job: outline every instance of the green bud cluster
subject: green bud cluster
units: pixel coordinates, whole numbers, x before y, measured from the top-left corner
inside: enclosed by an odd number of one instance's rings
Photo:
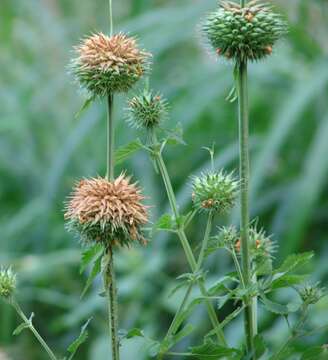
[[[259,60],[271,54],[274,45],[287,31],[287,24],[279,14],[275,14],[267,4],[259,4],[258,1],[251,1],[244,7],[232,2],[220,2],[219,9],[209,15],[203,25],[203,30],[211,44],[217,53],[229,59],[233,59],[239,62],[244,60],[255,61]]]
[[[252,257],[256,260],[256,259],[267,258],[271,258],[271,260],[274,256],[274,253],[276,253],[277,247],[276,243],[272,241],[271,237],[266,235],[266,232],[262,229],[259,230],[255,227],[251,227],[249,231],[249,236],[250,240]]]
[[[127,119],[130,125],[137,128],[142,128],[150,130],[160,125],[161,122],[167,118],[168,110],[168,105],[167,100],[163,99],[161,95],[152,91],[144,90],[140,95],[135,96],[129,101],[127,110],[128,114],[128,118]]]
[[[13,272],[11,268],[5,269],[6,268],[1,268],[0,273],[0,297],[2,297],[6,299],[10,298],[13,294],[16,288],[16,274],[14,273]]]
[[[301,298],[304,303],[309,305],[311,304],[315,304],[324,296],[322,288],[320,288],[318,283],[313,285],[309,284],[305,285],[300,289],[299,290],[299,294]]]
[[[222,171],[218,172],[213,172],[194,177],[192,187],[193,190],[192,195],[193,204],[196,209],[211,211],[210,210],[220,213],[225,213],[233,207],[236,201],[238,190],[239,182],[235,180],[232,174],[226,174]]]
[[[235,226],[231,226],[227,227],[221,227],[219,233],[218,238],[221,246],[231,250],[232,249],[234,249],[236,242],[237,242],[240,235]]]

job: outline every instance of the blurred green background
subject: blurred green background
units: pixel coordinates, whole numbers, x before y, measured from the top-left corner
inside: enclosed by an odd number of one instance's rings
[[[93,316],[89,340],[78,354],[77,359],[108,359],[104,300],[98,296],[101,286],[100,278],[84,299],[79,298],[87,275],[79,276],[80,246],[64,229],[63,202],[76,178],[105,174],[105,104],[97,102],[78,119],[74,117],[86,98],[77,88],[67,70],[73,47],[82,36],[98,30],[106,32],[109,27],[107,0],[0,0],[0,260],[1,264],[12,264],[19,273],[19,299],[27,313],[36,312],[35,324],[58,353],[62,353],[76,335],[87,318]],[[279,244],[278,260],[291,252],[316,249],[316,257],[312,267],[314,280],[326,282],[328,275],[328,106],[328,4],[326,0],[272,1],[289,19],[291,26],[288,38],[281,42],[270,59],[250,67],[250,88],[252,195],[252,213]],[[198,27],[202,17],[216,6],[217,0],[114,0],[115,28],[138,36],[143,46],[154,54],[151,85],[168,97],[171,109],[167,127],[175,127],[178,122],[182,124],[187,145],[171,147],[164,152],[182,210],[190,208],[190,175],[199,173],[209,167],[209,154],[200,148],[216,143],[215,166],[232,170],[238,167],[236,105],[225,101],[233,83],[231,65],[217,59],[202,45]],[[121,321],[120,328],[125,329],[140,327],[150,337],[161,338],[168,327],[182,293],[168,299],[168,293],[176,283],[176,276],[189,270],[177,238],[159,233],[146,248],[137,248],[121,252],[117,259]],[[19,322],[16,316],[7,305],[0,303],[0,310],[0,359],[7,358],[1,352],[7,352],[9,359],[47,359],[28,331],[13,339],[11,334]],[[139,153],[121,167],[138,179],[149,199],[153,220],[169,209],[161,182],[145,153]],[[268,337],[270,345],[278,344],[286,337],[287,327],[281,319],[274,319],[261,312],[261,327]],[[116,103],[117,143],[122,145],[142,135],[128,128],[124,119],[125,96],[120,96]],[[203,307],[199,307],[192,315],[190,321],[199,325],[195,335],[187,338],[177,347],[181,350],[200,341],[199,335],[209,327]],[[217,253],[209,259],[209,282],[233,267],[224,253]],[[148,359],[141,339],[124,342],[122,360]],[[327,317],[328,301],[323,300],[315,308],[310,321],[319,326]],[[195,251],[203,229],[204,219],[201,215],[189,232]],[[239,318],[228,330],[229,341],[238,343],[242,334],[242,324]],[[238,222],[238,217],[235,211],[229,219],[221,219],[219,223]],[[327,342],[328,333],[305,341]],[[282,299],[289,297],[290,293],[281,293]]]

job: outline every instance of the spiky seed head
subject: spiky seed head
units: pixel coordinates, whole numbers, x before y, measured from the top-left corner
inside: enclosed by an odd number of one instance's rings
[[[16,275],[12,270],[11,268],[1,268],[0,271],[0,297],[2,297],[6,299],[9,299],[13,294],[16,288],[16,283],[17,283],[16,279]]]
[[[168,112],[168,103],[160,94],[153,91],[144,90],[141,94],[134,96],[128,103],[128,107],[127,109],[128,115],[127,119],[130,125],[137,128],[143,128],[147,130],[150,130],[160,125],[162,121],[166,119]]]
[[[324,290],[319,286],[319,282],[315,284],[307,284],[298,290],[299,294],[301,298],[304,303],[309,305],[312,304],[316,304],[324,295]]]
[[[141,228],[148,220],[147,207],[141,203],[144,197],[136,183],[131,183],[129,178],[122,174],[117,178],[111,182],[103,178],[95,178],[82,180],[76,184],[70,196],[66,205],[65,219],[67,220],[67,227],[81,237],[82,242],[100,242],[107,246],[112,246],[117,245],[124,246],[128,246],[133,242],[138,241],[145,244],[145,240],[142,235]]]
[[[151,54],[139,49],[135,38],[126,35],[121,33],[109,37],[101,33],[96,33],[89,37],[82,40],[81,42],[75,49],[77,56],[72,60],[71,65],[72,71],[75,76],[82,87],[87,89],[90,93],[96,96],[105,96],[110,93],[121,92],[126,92],[148,71]]]
[[[269,5],[265,4],[260,4],[257,0],[252,0],[245,7],[241,7],[239,4],[231,2],[221,2],[218,9],[209,15],[203,24],[203,30],[211,45],[219,56],[223,56],[229,59],[233,59],[238,62],[243,60],[256,61],[271,55],[274,44],[287,33],[287,23],[283,20],[281,15],[274,13]]]
[[[234,178],[232,174],[227,174],[222,171],[218,172],[203,173],[199,176],[195,176],[193,179],[192,190],[193,188],[192,197],[193,203],[195,208],[209,211],[210,210],[220,213],[225,213],[231,209],[234,205],[237,197],[239,183]]]
[[[228,227],[221,227],[219,233],[219,241],[221,245],[222,246],[228,249],[233,249],[237,240],[238,240],[239,234],[235,226],[232,225]]]
[[[277,250],[277,244],[270,238],[272,237],[267,235],[264,229],[259,229],[255,226],[251,226],[249,230],[249,235],[251,247],[251,252],[254,259],[270,258],[273,259],[275,254]]]

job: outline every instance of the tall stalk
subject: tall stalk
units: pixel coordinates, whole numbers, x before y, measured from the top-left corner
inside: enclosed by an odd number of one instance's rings
[[[249,208],[249,125],[248,102],[247,64],[247,60],[241,60],[237,63],[238,69],[238,86],[239,120],[239,136],[240,158],[240,183],[241,205],[240,227],[241,235],[241,243],[242,265],[243,277],[246,289],[250,287],[252,283],[251,272],[251,266],[249,246],[249,225],[250,221]],[[246,300],[245,317],[244,321],[245,325],[246,340],[248,351],[254,358],[254,337],[257,331],[256,326],[257,321],[254,310],[256,304],[251,297]],[[245,0],[241,0],[241,6],[245,6]]]
[[[154,151],[153,155],[163,180],[166,190],[169,201],[173,214],[175,220],[178,224],[180,217],[180,215],[172,185],[167,169],[162,156],[159,151]],[[206,288],[203,279],[198,279],[197,282],[199,288],[202,295],[205,299],[205,305],[211,322],[214,329],[219,342],[223,345],[227,345],[224,334],[211,301],[209,300]],[[198,268],[197,263],[188,240],[183,227],[179,226],[178,227],[177,233],[183,248],[189,265],[193,273],[196,273]]]

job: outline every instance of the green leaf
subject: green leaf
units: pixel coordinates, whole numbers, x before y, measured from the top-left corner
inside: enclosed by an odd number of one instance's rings
[[[168,343],[166,346],[166,351],[173,347],[176,344],[184,338],[188,336],[193,332],[194,328],[191,324],[187,324],[185,327],[174,335],[169,338]]]
[[[90,97],[84,101],[83,105],[81,107],[75,115],[74,118],[77,119],[87,110],[95,99],[95,98],[96,97],[92,96]]]
[[[164,214],[164,215],[160,217],[153,227],[153,232],[158,231],[174,231],[175,229],[175,223],[170,214]]]
[[[124,337],[124,338],[129,339],[136,337],[144,337],[144,335],[143,331],[137,328],[132,328],[134,329],[129,330],[125,336]]]
[[[95,261],[89,275],[85,286],[81,295],[81,298],[83,298],[85,294],[91,285],[96,276],[101,272],[101,265],[102,255],[101,253]]]
[[[294,275],[286,274],[273,281],[271,285],[271,289],[276,289],[281,288],[288,287],[301,284],[305,282],[308,276],[309,275]]]
[[[308,349],[303,353],[301,359],[299,360],[324,360],[328,358],[328,349],[323,346],[316,346]]]
[[[176,127],[172,130],[167,130],[167,134],[168,134],[165,140],[163,141],[167,144],[172,145],[176,145],[180,144],[184,145],[186,144],[184,140],[183,139],[183,128],[181,124],[182,123],[178,123]]]
[[[146,147],[141,143],[140,138],[136,140],[131,142],[121,147],[115,151],[115,164],[119,164],[123,162],[128,158],[133,155],[138,151]]]
[[[92,318],[89,318],[86,323],[82,326],[80,334],[76,340],[72,343],[70,345],[67,350],[71,355],[69,358],[69,360],[73,359],[73,357],[77,351],[80,346],[86,341],[88,337],[88,333],[87,328]]]
[[[103,246],[100,244],[95,244],[93,245],[92,245],[86,250],[82,253],[80,269],[80,273],[82,274],[86,268],[94,259],[97,256],[103,251]]]
[[[29,328],[29,325],[25,323],[20,324],[13,332],[13,335],[16,336],[20,334],[23,330]]]
[[[256,359],[260,359],[261,356],[264,355],[267,349],[267,345],[265,343],[264,338],[260,335],[256,335],[254,339],[254,343],[255,349]]]
[[[191,354],[195,356],[196,359],[203,360],[211,360],[223,358],[227,357],[231,360],[237,360],[241,359],[242,354],[241,353],[238,349],[230,348],[225,347],[218,345],[210,340],[208,340],[202,345],[190,348],[191,352]]]
[[[264,305],[267,310],[275,314],[284,315],[286,315],[290,313],[295,312],[300,308],[301,304],[299,303],[290,303],[286,305],[284,305],[274,302],[270,300],[262,293],[260,298]]]

